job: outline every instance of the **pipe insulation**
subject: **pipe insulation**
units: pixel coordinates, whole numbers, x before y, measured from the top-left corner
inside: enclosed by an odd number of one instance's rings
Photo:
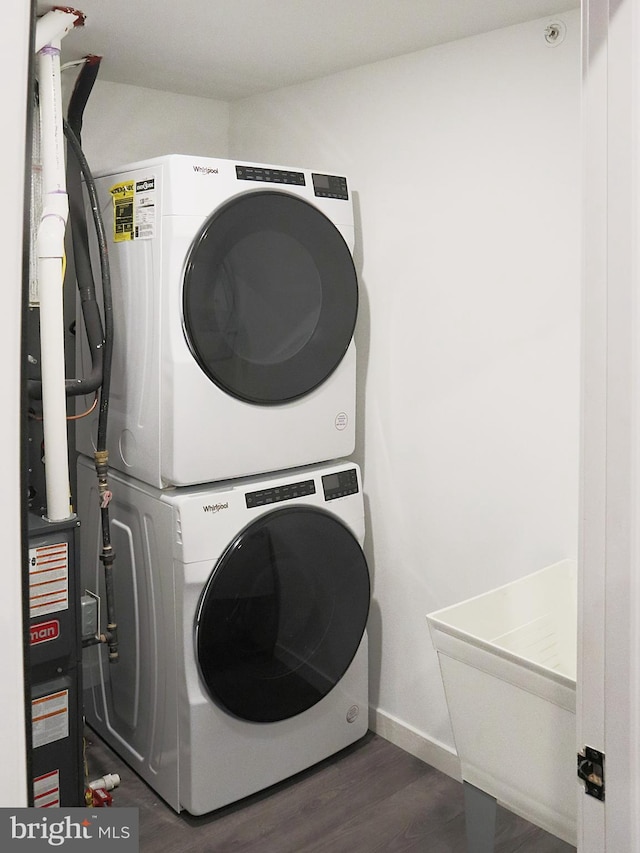
[[[65,253],[65,234],[68,215],[68,199],[66,187],[60,64],[61,39],[72,27],[84,22],[84,15],[73,10],[56,9],[39,19],[36,28],[37,65],[41,143],[41,160],[42,212],[36,240],[38,292],[40,304],[40,331],[47,514],[49,521],[61,521],[73,516],[70,500],[70,484],[65,381],[65,361],[63,295],[63,268]]]

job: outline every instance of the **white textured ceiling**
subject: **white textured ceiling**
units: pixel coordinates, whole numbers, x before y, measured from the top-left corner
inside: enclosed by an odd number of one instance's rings
[[[93,54],[102,56],[99,79],[229,101],[323,76],[346,69],[513,24],[553,15],[579,6],[579,0],[80,0],[74,7],[85,14],[85,25],[73,30],[63,39],[63,61]],[[37,15],[42,15],[56,4],[37,0]]]

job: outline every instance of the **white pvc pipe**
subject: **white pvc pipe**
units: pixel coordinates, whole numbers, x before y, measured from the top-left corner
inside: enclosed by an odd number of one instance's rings
[[[84,23],[84,14],[75,10],[54,9],[38,19],[36,23],[35,38],[35,52],[38,53],[42,48],[51,43],[61,40],[68,31],[78,24]]]
[[[43,422],[47,508],[47,518],[54,522],[72,517],[73,513],[70,503],[70,485],[66,411],[63,294],[63,273],[64,241],[68,212],[68,199],[66,188],[60,74],[60,37],[46,44],[38,53],[38,76],[40,109],[43,209],[36,242],[40,316]]]
[[[99,789],[103,789],[107,791],[110,791],[119,786],[121,780],[119,774],[106,774],[106,775],[98,779],[89,782],[88,787],[94,790]]]

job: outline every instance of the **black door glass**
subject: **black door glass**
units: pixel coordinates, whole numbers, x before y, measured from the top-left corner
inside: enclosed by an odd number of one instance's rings
[[[216,566],[204,590],[196,619],[195,643],[200,673],[211,697],[227,711],[240,718],[257,722],[272,722],[293,717],[317,703],[339,682],[353,659],[363,635],[369,611],[370,583],[366,560],[360,546],[346,526],[324,511],[306,507],[291,507],[265,514],[249,526],[229,547]]]
[[[289,235],[269,230],[263,230],[244,237],[228,252],[212,284],[214,310],[219,320],[220,333],[229,349],[239,358],[262,365],[276,364],[295,356],[308,343],[316,328],[322,302],[322,287],[317,268],[310,253]]]
[[[358,287],[352,256],[340,232],[324,214],[302,199],[275,190],[244,194],[232,200],[209,218],[192,245],[185,268],[183,292],[183,316],[185,335],[193,355],[206,375],[225,391],[238,398],[252,403],[275,404],[299,398],[314,389],[328,378],[342,360],[353,335],[358,307]]]

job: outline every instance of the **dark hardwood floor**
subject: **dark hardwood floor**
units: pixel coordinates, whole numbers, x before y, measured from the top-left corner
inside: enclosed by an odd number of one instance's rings
[[[466,853],[465,829],[462,785],[371,732],[355,745],[291,779],[212,814],[196,818],[185,813],[177,815],[90,729],[85,730],[87,771],[91,780],[107,773],[120,773],[121,785],[113,791],[113,807],[135,806],[139,809],[140,853],[375,853],[386,851],[397,853]],[[499,807],[496,834],[496,853],[575,853],[575,848]]]

